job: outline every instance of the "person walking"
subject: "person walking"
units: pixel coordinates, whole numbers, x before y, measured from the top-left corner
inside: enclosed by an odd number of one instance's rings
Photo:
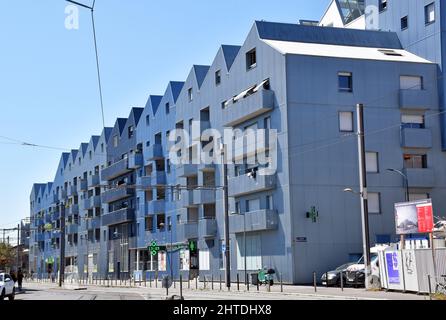
[[[22,291],[22,284],[24,275],[21,268],[18,269],[17,277],[18,287],[19,291]]]

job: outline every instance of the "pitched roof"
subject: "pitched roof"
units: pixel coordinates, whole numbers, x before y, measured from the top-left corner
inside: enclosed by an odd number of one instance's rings
[[[172,81],[169,84],[169,85],[171,89],[172,95],[175,103],[177,101],[178,97],[179,96],[184,85],[184,82]]]
[[[119,131],[120,136],[121,135],[125,127],[127,120],[127,118],[117,118],[116,123],[116,125]]]
[[[260,38],[266,40],[272,40],[293,42],[325,44],[330,45],[351,46],[396,49],[402,49],[402,46],[396,33],[379,31],[349,29],[292,24],[268,22],[262,21],[256,21],[255,23]]]
[[[150,107],[151,105],[153,115],[155,115],[157,111],[159,105],[163,97],[164,96],[154,95],[150,95],[148,101],[146,105],[146,108],[150,103]]]
[[[193,67],[198,85],[198,86],[200,89],[202,85],[207,74],[209,70],[210,66],[198,65],[194,65]]]
[[[222,48],[223,56],[225,60],[226,66],[228,71],[231,69],[232,65],[236,58],[241,48],[241,46],[227,45],[222,45],[221,48]]]
[[[131,113],[132,114],[133,114],[135,126],[137,125],[144,110],[144,108],[132,108]]]

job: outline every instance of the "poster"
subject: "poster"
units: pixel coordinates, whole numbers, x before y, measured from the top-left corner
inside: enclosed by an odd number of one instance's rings
[[[410,202],[400,203],[395,204],[395,213],[396,233],[400,235],[423,233],[428,233],[432,232],[433,226],[433,215],[432,202],[430,198],[426,200],[422,200]]]
[[[389,284],[400,284],[400,278],[398,260],[398,253],[396,252],[388,252],[390,253],[386,253],[386,260],[387,270],[388,280]]]
[[[158,271],[165,271],[167,270],[166,259],[166,252],[161,251],[158,253],[159,267]]]

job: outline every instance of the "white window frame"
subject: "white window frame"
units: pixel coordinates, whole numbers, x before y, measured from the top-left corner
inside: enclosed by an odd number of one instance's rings
[[[369,151],[367,152],[366,153],[366,172],[369,173],[379,173],[379,153],[377,152]],[[376,163],[371,163],[370,161],[374,161]]]
[[[369,214],[381,214],[381,194],[377,192],[369,192],[368,195],[368,208]],[[376,203],[372,203],[371,199],[377,200],[377,202]],[[374,209],[377,208],[376,210]]]
[[[338,113],[339,123],[339,131],[342,132],[353,132],[354,130],[354,125],[353,112],[349,111],[341,111]],[[349,128],[351,127],[351,129],[347,129],[346,130],[345,125],[347,120],[343,120],[343,115],[347,115],[348,113],[350,118],[351,116],[351,119],[349,119],[350,124]]]
[[[435,18],[435,2],[433,2],[431,3],[426,5],[424,10],[425,14],[425,25],[428,25],[434,23],[436,19]],[[431,12],[430,10],[429,12],[429,8],[432,8]]]

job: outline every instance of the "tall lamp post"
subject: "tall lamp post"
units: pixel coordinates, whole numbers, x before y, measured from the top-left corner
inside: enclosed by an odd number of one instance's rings
[[[405,183],[406,195],[406,201],[408,202],[410,201],[410,197],[408,179],[407,175],[405,174],[400,170],[395,169],[391,168],[390,168],[386,171],[396,173],[400,175],[404,178]]]
[[[244,250],[243,248],[244,262],[244,273],[245,285],[248,285],[249,278],[248,280],[247,275],[247,264],[246,245],[246,213],[241,214],[240,212],[232,212],[232,214],[237,215],[242,215],[243,217],[243,238],[244,246],[243,244]]]

